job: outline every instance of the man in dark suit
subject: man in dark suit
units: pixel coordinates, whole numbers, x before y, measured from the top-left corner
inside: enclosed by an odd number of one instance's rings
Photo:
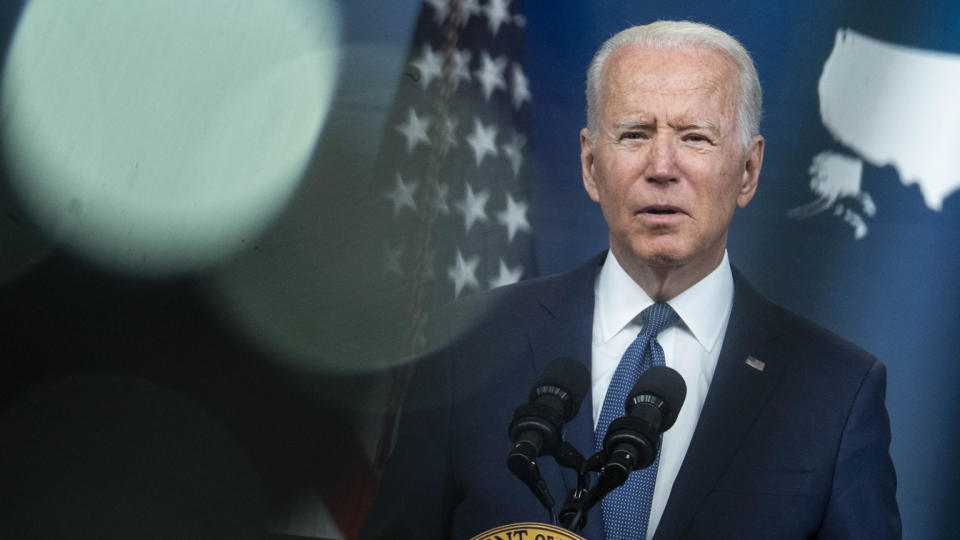
[[[900,526],[895,497],[895,475],[889,455],[889,423],[884,404],[885,367],[859,348],[763,299],[731,267],[725,250],[727,233],[735,208],[747,206],[755,192],[763,158],[764,139],[759,135],[760,87],[752,61],[737,40],[709,26],[683,22],[661,22],[622,31],[601,46],[588,71],[588,126],[580,133],[583,182],[589,196],[600,205],[610,229],[610,249],[573,272],[501,288],[460,303],[449,318],[450,342],[420,363],[406,403],[395,452],[366,532],[372,538],[467,538],[503,523],[547,520],[546,512],[531,492],[506,469],[505,458],[512,446],[505,433],[513,412],[550,361],[567,355],[582,360],[590,372],[590,391],[578,415],[567,425],[565,438],[587,455],[598,445],[593,434],[607,430],[602,415],[632,348],[646,330],[646,307],[664,307],[672,322],[649,339],[665,364],[682,374],[689,391],[676,425],[666,432],[643,505],[631,500],[591,510],[583,534],[588,538],[899,538]],[[541,472],[554,500],[562,501],[577,482],[574,474],[548,458],[539,459]]]

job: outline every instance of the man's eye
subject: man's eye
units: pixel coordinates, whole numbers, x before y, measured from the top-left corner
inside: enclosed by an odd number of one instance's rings
[[[698,134],[687,134],[684,139],[689,142],[710,142],[710,140],[705,136]]]
[[[647,138],[645,133],[641,132],[625,132],[621,138],[624,139],[643,139]]]

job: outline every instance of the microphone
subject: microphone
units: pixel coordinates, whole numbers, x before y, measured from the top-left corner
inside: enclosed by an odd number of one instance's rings
[[[686,385],[681,375],[673,369],[663,366],[652,366],[641,375],[628,396],[625,405],[626,415],[611,422],[604,440],[604,452],[606,461],[600,477],[607,477],[613,484],[612,489],[624,483],[631,471],[645,468],[651,465],[656,457],[660,442],[660,435],[674,424],[686,397]]]
[[[609,492],[626,482],[630,472],[650,466],[656,458],[661,434],[674,424],[686,395],[686,386],[681,375],[674,370],[663,366],[652,366],[639,376],[625,403],[626,415],[611,422],[604,440],[603,449],[592,457],[584,466],[585,470],[594,471],[599,468],[600,473],[594,486],[589,489],[578,489],[571,492],[560,513],[561,524],[570,531],[580,531],[586,524],[586,513]]]
[[[554,453],[561,444],[563,424],[574,418],[589,387],[590,375],[583,364],[570,357],[561,357],[548,364],[539,380],[530,391],[529,402],[517,408],[508,429],[510,438],[514,445],[507,459],[508,468],[522,481],[528,485],[544,506],[553,516],[553,500],[536,464],[537,457]]]

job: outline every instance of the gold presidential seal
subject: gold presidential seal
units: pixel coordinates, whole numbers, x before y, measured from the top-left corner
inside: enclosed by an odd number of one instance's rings
[[[568,530],[552,525],[541,523],[525,522],[500,526],[474,536],[471,540],[585,540],[584,538]]]

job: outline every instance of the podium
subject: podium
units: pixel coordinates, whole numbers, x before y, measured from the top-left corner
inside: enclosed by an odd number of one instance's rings
[[[524,522],[505,525],[494,528],[475,536],[470,540],[585,540],[584,538],[566,529],[556,526],[542,523]]]

